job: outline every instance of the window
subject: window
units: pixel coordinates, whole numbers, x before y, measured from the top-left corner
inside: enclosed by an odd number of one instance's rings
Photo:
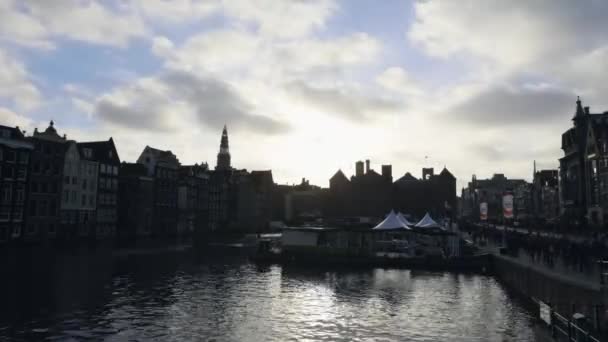
[[[82,189],[85,190],[87,189],[87,180],[85,179],[83,179],[82,185]]]
[[[16,160],[16,152],[11,150],[8,151],[8,152],[6,161],[11,162],[15,162]]]
[[[48,229],[48,233],[53,234],[55,233],[55,225],[51,223],[50,225],[49,223]]]
[[[23,218],[23,211],[22,207],[17,207],[13,212],[13,221],[21,221]]]
[[[112,190],[117,190],[118,188],[118,181],[117,179],[113,179],[111,180],[112,186]]]
[[[0,148],[0,161],[3,160],[3,149]]]
[[[11,137],[10,131],[7,129],[3,129],[2,128],[1,133],[2,138],[7,138],[7,139]]]
[[[63,195],[63,201],[64,203],[68,203],[69,201],[69,190],[64,190]]]
[[[10,204],[12,199],[12,184],[4,184],[2,187],[1,200],[3,204]]]
[[[5,166],[3,169],[3,177],[5,178],[12,179],[14,176],[14,170],[12,166]]]
[[[40,193],[47,193],[47,183],[45,182],[41,182],[40,185]]]
[[[100,173],[106,173],[106,166],[105,164],[101,164],[100,167]]]
[[[78,203],[77,202],[77,194],[75,190],[73,190],[71,196],[71,202],[74,204]]]
[[[39,205],[38,212],[39,216],[47,216],[48,204],[46,200],[40,200]]]
[[[30,234],[34,234],[36,231],[36,226],[33,224],[31,223],[27,225],[27,233]]]
[[[24,167],[19,167],[17,170],[17,178],[22,180],[26,178],[26,168]]]
[[[0,220],[5,221],[9,220],[10,218],[10,207],[0,207]]]
[[[64,184],[70,184],[70,176],[64,176]]]
[[[22,164],[28,164],[29,160],[29,154],[26,152],[19,152],[19,163]]]
[[[58,188],[57,183],[53,182],[51,183],[49,183],[49,193],[56,194],[58,192]]]
[[[86,195],[83,194],[81,197],[81,205],[84,206],[86,205]]]
[[[72,184],[75,185],[77,184],[77,177],[73,176],[72,177]]]
[[[16,197],[16,202],[20,204],[24,202],[25,200],[25,188],[23,184],[19,184],[18,186],[17,184]]]
[[[55,200],[51,200],[49,203],[49,216],[56,216],[57,212],[57,208]]]
[[[118,166],[113,166],[113,173],[114,175],[118,175]]]
[[[109,153],[108,154],[109,158],[113,158],[113,151],[111,150],[107,152]]]
[[[92,158],[92,149],[88,148],[84,148],[83,151],[83,155],[84,153],[85,158]]]
[[[30,215],[32,216],[36,216],[37,214],[37,202],[34,200],[32,200],[30,206]]]
[[[89,204],[92,208],[93,207],[95,202],[94,201],[94,197],[93,195],[89,195]]]
[[[35,161],[33,164],[33,172],[36,173],[40,173],[40,161]]]

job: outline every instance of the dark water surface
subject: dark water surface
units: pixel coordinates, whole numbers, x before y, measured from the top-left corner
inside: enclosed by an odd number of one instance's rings
[[[257,267],[228,249],[202,253],[189,249],[180,251],[138,251],[134,253],[99,251],[93,252],[4,254],[0,260],[4,275],[0,283],[0,340],[21,340],[196,341],[525,341],[534,341],[532,313],[513,297],[492,277],[476,275],[380,269],[356,270],[314,270],[275,266]]]

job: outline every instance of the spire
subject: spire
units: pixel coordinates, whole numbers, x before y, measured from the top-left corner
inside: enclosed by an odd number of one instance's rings
[[[220,145],[220,149],[217,158],[216,170],[229,170],[231,167],[231,163],[230,159],[231,159],[229,151],[229,145],[228,134],[226,125],[225,125],[222,132],[221,140]]]
[[[573,120],[584,117],[585,113],[584,109],[583,109],[581,101],[579,96],[577,96],[576,106],[576,110],[575,115],[573,118]]]

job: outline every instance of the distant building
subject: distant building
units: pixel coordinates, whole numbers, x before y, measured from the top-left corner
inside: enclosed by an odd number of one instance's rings
[[[314,222],[324,217],[325,204],[328,191],[317,186],[310,185],[309,181],[303,178],[300,184],[296,185],[275,185],[273,192],[273,220],[287,222],[294,224],[298,224],[308,222]]]
[[[217,164],[214,171],[210,172],[209,185],[209,194],[208,231],[213,232],[260,232],[268,229],[272,216],[273,179],[271,171],[250,171],[234,169],[231,165],[227,128],[224,127],[220,143],[220,148],[217,159]]]
[[[462,206],[461,210],[462,216],[475,220],[479,220],[480,216],[480,203],[487,203],[488,211],[488,220],[493,221],[503,221],[503,196],[511,193],[514,197],[514,215],[518,214],[523,216],[528,215],[530,204],[529,183],[522,179],[509,179],[503,174],[494,174],[492,178],[483,180],[477,179],[474,174],[470,183],[468,183],[468,187],[462,190]]]
[[[63,180],[61,192],[62,194],[60,208],[61,233],[65,239],[74,239],[80,237],[84,238],[89,237],[94,238],[96,234],[97,195],[99,163],[91,159],[91,151],[87,150],[80,150],[75,141],[67,141],[63,170]],[[85,153],[90,157],[88,158],[80,153]]]
[[[534,177],[532,185],[532,214],[534,218],[543,221],[557,218],[560,214],[559,191],[559,183],[558,170],[541,170],[534,172]]]
[[[141,238],[148,237],[152,235],[154,215],[154,178],[148,175],[147,169],[143,164],[123,162],[120,167],[119,178],[118,215],[119,223],[118,238],[123,241],[132,241]]]
[[[560,160],[560,175],[561,203],[563,215],[579,222],[587,221],[594,225],[598,225],[608,221],[608,112],[594,114],[590,113],[589,107],[582,107],[581,101],[577,98],[575,114],[573,118],[573,127],[562,134],[562,148],[564,155]]]
[[[154,223],[153,234],[157,236],[177,236],[178,207],[178,172],[180,165],[179,161],[175,155],[170,151],[164,151],[146,146],[136,162],[145,166],[148,176],[154,178]]]
[[[31,156],[31,171],[26,213],[27,219],[25,239],[29,241],[46,240],[54,240],[58,234],[62,236],[64,232],[58,232],[60,225],[59,211],[61,199],[65,153],[68,146],[66,136],[61,137],[57,132],[52,120],[46,130],[40,133],[36,127],[32,136],[27,139],[34,147]]]
[[[112,137],[106,141],[85,142],[77,144],[83,165],[98,165],[97,178],[97,195],[95,225],[95,230],[88,235],[92,238],[101,239],[112,238],[116,236],[118,219],[118,187],[120,160]],[[85,192],[85,182],[95,181],[93,175],[86,172],[81,168],[82,188]],[[84,193],[80,196],[90,196],[93,192],[93,187],[87,183],[88,193]]]
[[[382,217],[392,209],[404,212],[404,213],[421,217],[428,211],[437,216],[444,217],[453,215],[456,207],[456,179],[445,167],[439,175],[435,175],[433,168],[423,169],[422,179],[418,179],[407,173],[393,183],[392,165],[382,165],[382,175],[372,170],[370,161],[366,160],[364,174],[362,170],[362,162],[356,162],[356,174],[349,180],[340,169],[330,178],[330,186],[326,206],[326,216],[331,218],[344,217]]]
[[[195,233],[199,236],[204,234],[208,228],[209,192],[209,172],[207,164],[196,165],[180,166],[178,173],[178,226],[177,230],[179,235],[191,235]]]
[[[23,132],[17,127],[0,126],[0,228],[0,244],[13,240],[21,239],[24,229],[26,197],[26,188],[28,184],[30,158],[33,148],[33,144],[26,139]]]

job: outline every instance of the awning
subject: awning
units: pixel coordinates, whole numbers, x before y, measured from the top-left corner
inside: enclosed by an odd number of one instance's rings
[[[386,218],[375,227],[374,226],[373,230],[409,230],[410,228],[397,216],[393,210],[391,210],[391,211]]]

